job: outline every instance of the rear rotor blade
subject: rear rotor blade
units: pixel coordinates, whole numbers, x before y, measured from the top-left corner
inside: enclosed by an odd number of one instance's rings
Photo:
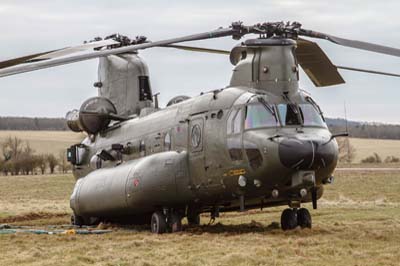
[[[315,86],[319,87],[335,85],[345,83],[345,82],[340,74],[337,70],[336,66],[332,64],[332,63],[328,57],[316,43],[302,39],[297,40],[297,47],[295,51],[297,60],[300,65],[311,80]]]
[[[25,56],[4,61],[0,62],[0,69],[9,67],[23,63],[37,57],[54,52],[59,50],[52,50],[54,51],[50,51],[34,54]]]
[[[100,48],[106,46],[119,44],[120,43],[111,39],[106,40],[86,43],[85,44],[72,47],[69,47],[35,54],[17,58],[1,62],[0,63],[0,69],[2,69],[14,66],[21,64],[31,63],[46,60],[53,59],[59,57],[66,56],[78,52],[87,50],[92,49]]]
[[[159,41],[151,43],[144,43],[135,45],[125,46],[118,48],[99,51],[95,51],[80,55],[74,55],[66,57],[61,58],[57,58],[50,60],[46,60],[27,64],[19,65],[0,70],[0,77],[2,77],[31,71],[72,63],[101,57],[135,51],[141,49],[145,49],[158,46],[163,46],[175,43],[190,41],[200,40],[223,37],[230,36],[237,32],[237,30],[230,28],[221,28],[216,30],[208,32],[175,38]]]
[[[74,53],[91,49],[101,48],[102,47],[119,44],[120,43],[112,39],[107,39],[105,40],[97,41],[93,42],[89,42],[82,45],[71,47],[69,47],[52,52],[36,57],[32,60],[30,61],[37,60],[46,60],[55,58],[68,55]]]

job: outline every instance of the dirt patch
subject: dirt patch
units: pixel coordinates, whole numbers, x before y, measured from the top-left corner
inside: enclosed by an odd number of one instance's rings
[[[30,213],[2,218],[0,218],[0,223],[11,223],[29,221],[45,219],[61,218],[65,218],[70,216],[70,214],[66,213],[54,213],[42,212],[38,212],[36,213]]]

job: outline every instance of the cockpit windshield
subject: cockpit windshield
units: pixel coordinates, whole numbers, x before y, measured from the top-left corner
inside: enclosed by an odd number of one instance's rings
[[[299,104],[300,113],[303,121],[303,125],[306,126],[326,127],[326,124],[322,116],[319,111],[316,110],[316,107],[311,104]]]
[[[278,121],[275,115],[275,111],[274,111],[273,107],[268,108],[268,107],[261,103],[251,103],[246,107],[245,122],[245,129],[252,129],[266,127],[274,127],[278,126]]]
[[[278,107],[279,114],[282,126],[284,126],[289,125],[287,126],[296,125],[301,125],[300,116],[299,118],[297,106],[293,104],[279,104]]]
[[[291,104],[279,104],[278,107],[279,114],[282,126],[301,125],[305,126],[326,127],[326,125],[322,116],[318,110],[311,104],[301,104],[297,105]]]

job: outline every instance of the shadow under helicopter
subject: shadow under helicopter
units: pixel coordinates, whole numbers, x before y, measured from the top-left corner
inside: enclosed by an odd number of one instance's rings
[[[254,234],[277,235],[299,234],[303,236],[312,235],[324,235],[331,234],[334,232],[318,227],[310,229],[302,229],[299,227],[293,230],[287,231],[282,231],[279,222],[272,222],[268,225],[263,224],[253,220],[249,223],[237,224],[223,224],[219,222],[214,224],[205,224],[196,226],[188,225],[182,225],[182,232],[176,232],[173,234],[184,234],[193,235],[212,234],[231,235]],[[144,232],[148,232],[151,226],[145,225],[109,225],[105,224],[104,227],[100,225],[100,229],[119,229],[126,230],[139,233]]]

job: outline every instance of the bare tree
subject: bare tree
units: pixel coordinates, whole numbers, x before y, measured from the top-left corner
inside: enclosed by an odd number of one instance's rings
[[[42,175],[45,173],[47,166],[47,159],[45,155],[38,155],[36,159],[37,161],[37,168],[38,166],[40,170]]]
[[[47,160],[50,171],[51,174],[55,173],[54,172],[55,167],[58,165],[58,161],[56,157],[52,154],[48,154],[47,156]]]
[[[61,151],[60,150],[58,159],[60,171],[63,173],[65,173],[70,169],[70,165],[67,159],[67,155],[65,151]]]

